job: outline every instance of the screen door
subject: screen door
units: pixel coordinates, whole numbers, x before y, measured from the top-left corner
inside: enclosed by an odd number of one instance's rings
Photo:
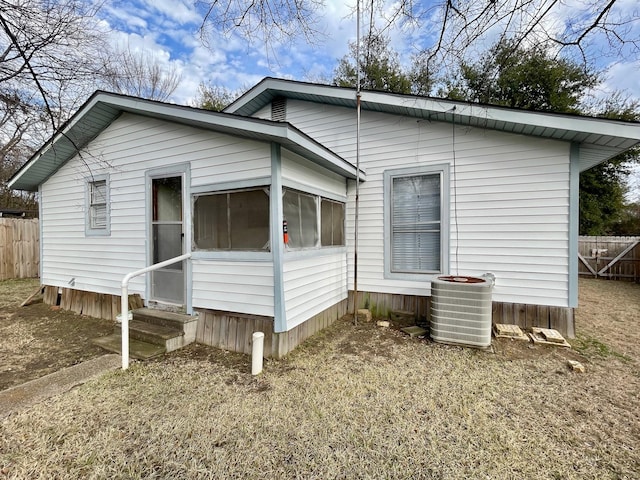
[[[182,176],[158,178],[152,179],[152,202],[151,231],[152,235],[151,250],[151,258],[153,264],[184,254]],[[179,262],[151,272],[151,300],[183,305],[185,297],[185,287],[184,262]]]

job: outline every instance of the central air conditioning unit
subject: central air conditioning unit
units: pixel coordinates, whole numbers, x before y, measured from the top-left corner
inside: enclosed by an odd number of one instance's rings
[[[431,282],[431,310],[430,333],[431,338],[437,342],[485,348],[491,346],[492,308],[492,291],[494,283],[494,276],[486,273],[483,277],[461,276],[444,276],[438,277]]]

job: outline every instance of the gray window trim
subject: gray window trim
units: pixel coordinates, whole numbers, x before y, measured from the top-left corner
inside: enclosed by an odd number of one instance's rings
[[[450,212],[450,167],[448,163],[388,170],[384,171],[384,277],[390,279],[425,281],[436,275],[449,274]],[[432,174],[440,174],[441,196],[441,232],[440,245],[441,271],[418,273],[399,273],[391,271],[391,215],[392,205],[391,190],[393,178],[403,176],[434,175]]]
[[[267,186],[271,184],[271,177],[256,177],[256,178],[234,181],[224,182],[195,186],[191,188],[191,195],[209,194],[226,191],[229,191],[243,189],[251,189],[257,187]]]
[[[321,197],[338,202],[345,203],[347,202],[347,195],[341,195],[329,192],[325,190],[310,186],[303,183],[292,180],[287,179],[283,179],[283,188],[288,188],[292,190],[297,190],[301,192]]]
[[[313,197],[316,207],[316,226],[318,234],[318,239],[315,246],[295,247],[285,246],[285,255],[289,256],[296,252],[309,251],[316,251],[328,249],[346,248],[346,228],[347,210],[346,197],[335,196],[319,190],[312,192],[292,187],[290,181],[282,186],[282,194],[283,198],[286,190]],[[321,204],[322,200],[326,200],[343,205],[344,209],[343,230],[345,245],[322,245],[322,241]],[[300,188],[308,188],[304,186]]]
[[[110,178],[108,174],[100,174],[85,178],[85,236],[111,236],[111,219]],[[104,228],[93,228],[91,225],[91,185],[96,182],[100,182],[101,181],[105,181],[106,187],[106,224]]]

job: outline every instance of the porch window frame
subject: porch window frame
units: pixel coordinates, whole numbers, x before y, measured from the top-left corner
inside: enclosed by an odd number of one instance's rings
[[[346,203],[322,196],[320,196],[318,202],[319,206],[320,243],[322,248],[338,247],[342,247],[346,246],[346,227],[345,223],[346,219]],[[325,244],[322,239],[322,229],[323,225],[322,212],[322,208],[323,202],[327,202],[333,204],[332,211],[333,216],[333,207],[334,209],[336,204],[342,207],[342,227],[341,235],[343,240],[339,243],[335,243],[334,239],[335,237],[335,232],[334,228],[335,224],[332,216],[331,223],[331,235],[332,239],[330,244]]]
[[[233,259],[237,256],[240,260],[264,260],[266,256],[270,257],[272,253],[272,248],[270,240],[271,232],[271,225],[270,198],[272,190],[271,185],[261,184],[248,184],[243,185],[238,188],[227,188],[231,185],[227,185],[222,189],[202,188],[192,190],[191,201],[192,223],[191,221],[192,234],[191,251],[194,259],[216,259],[220,258]],[[201,248],[196,243],[196,201],[201,197],[216,195],[226,195],[251,191],[260,191],[261,189],[266,195],[268,206],[267,211],[269,215],[268,222],[267,248],[263,249],[249,249],[215,248]],[[230,228],[229,217],[227,217],[227,228]],[[226,208],[229,209],[228,203]]]
[[[315,206],[316,218],[316,232],[317,238],[315,244],[311,246],[294,247],[289,245],[285,247],[288,254],[313,251],[333,249],[344,249],[346,245],[346,199],[340,199],[320,193],[312,192],[304,190],[297,186],[284,185],[282,189],[283,207],[283,216],[284,214],[284,196],[287,191],[297,194],[313,198]],[[342,227],[342,243],[338,244],[324,244],[322,241],[322,201],[327,201],[332,203],[341,205],[343,210]],[[288,230],[290,238],[292,234],[291,224],[288,224]]]
[[[85,178],[85,236],[111,236],[111,219],[110,178],[108,174],[101,174]],[[105,222],[104,226],[94,226],[93,221],[94,217],[93,212],[95,207],[103,204],[93,201],[93,187],[99,183],[104,183],[105,187],[105,201],[104,205],[105,211]]]
[[[426,281],[435,276],[448,274],[450,269],[449,261],[450,239],[450,180],[449,163],[385,170],[384,175],[384,277],[390,279]],[[440,241],[439,260],[440,268],[436,270],[404,271],[394,271],[392,267],[393,217],[393,179],[401,177],[411,177],[432,176],[438,174],[440,182]]]

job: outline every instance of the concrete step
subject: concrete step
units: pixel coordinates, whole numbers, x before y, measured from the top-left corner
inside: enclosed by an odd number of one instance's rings
[[[173,328],[184,332],[186,326],[197,322],[197,317],[184,314],[161,310],[146,308],[132,310],[133,319],[141,322]]]
[[[150,343],[130,338],[129,341],[129,356],[136,359],[145,360],[159,356],[167,352],[166,347],[159,345]],[[109,351],[121,354],[121,345],[122,339],[120,333],[115,333],[110,335],[96,338],[92,340],[92,343],[108,351]]]
[[[183,330],[165,326],[153,324],[134,319],[129,322],[129,334],[131,338],[145,342],[160,345],[167,348],[167,342],[168,342],[179,337],[185,336]],[[114,327],[114,333],[121,333],[121,325],[119,324]]]

